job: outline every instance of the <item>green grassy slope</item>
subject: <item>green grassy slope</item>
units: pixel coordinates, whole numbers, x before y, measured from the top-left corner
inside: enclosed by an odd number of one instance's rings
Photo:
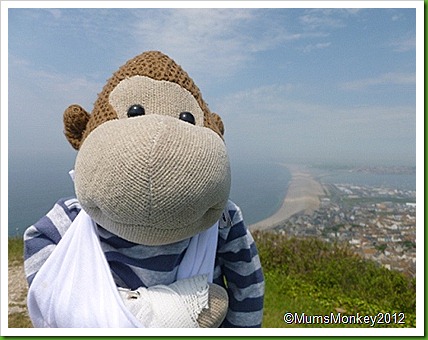
[[[375,326],[380,327],[416,327],[416,284],[415,279],[407,277],[398,272],[388,270],[371,261],[365,260],[353,253],[350,247],[344,245],[330,244],[317,239],[306,238],[302,239],[292,238],[275,233],[262,232],[255,232],[254,236],[259,252],[265,275],[266,285],[264,320],[263,327],[370,327],[370,324],[327,324],[318,322],[310,324],[286,324],[282,318],[286,312],[311,315],[331,316],[332,312],[335,318],[339,312],[346,320],[350,320],[349,316],[358,315],[378,316],[378,321],[384,321]]]

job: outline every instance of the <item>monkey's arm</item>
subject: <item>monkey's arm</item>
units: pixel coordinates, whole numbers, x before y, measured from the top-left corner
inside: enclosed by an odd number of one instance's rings
[[[219,235],[216,268],[214,274],[214,282],[226,288],[229,298],[229,309],[222,327],[261,327],[263,312],[264,288],[264,278],[256,246],[250,232],[245,225],[239,208],[233,202],[229,201],[225,210],[229,215],[223,216],[223,220],[226,225],[220,229]]]

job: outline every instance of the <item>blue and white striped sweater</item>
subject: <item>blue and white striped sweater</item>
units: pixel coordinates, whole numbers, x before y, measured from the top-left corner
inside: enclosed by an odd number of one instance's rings
[[[214,282],[226,288],[229,296],[229,311],[221,327],[260,327],[262,322],[264,287],[264,280],[259,258],[253,238],[243,222],[241,211],[233,202],[229,201],[220,220],[217,250],[214,272]],[[111,269],[114,280],[118,286],[133,289],[143,286],[147,287],[158,284],[169,284],[175,281],[177,270],[189,244],[189,239],[165,246],[145,246],[126,241],[99,227],[101,245]],[[81,208],[76,198],[60,199],[49,213],[27,229],[24,235],[25,249],[25,271],[29,285],[41,267],[69,227]]]

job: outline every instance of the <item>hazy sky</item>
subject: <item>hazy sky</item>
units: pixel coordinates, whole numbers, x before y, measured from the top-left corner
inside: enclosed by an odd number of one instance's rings
[[[9,157],[19,153],[51,153],[73,158],[75,154],[62,135],[62,113],[69,104],[78,103],[90,111],[106,80],[127,60],[146,50],[160,50],[169,55],[187,71],[199,87],[211,110],[220,114],[226,126],[226,140],[232,160],[259,159],[282,161],[303,160],[366,163],[394,162],[415,165],[416,155],[416,8],[338,9],[134,9],[29,9],[21,8],[8,11],[8,49]],[[60,3],[50,2],[49,7],[64,6]],[[371,2],[361,2],[361,6],[371,6]],[[346,1],[335,5],[347,7]],[[390,1],[391,7],[401,3]]]

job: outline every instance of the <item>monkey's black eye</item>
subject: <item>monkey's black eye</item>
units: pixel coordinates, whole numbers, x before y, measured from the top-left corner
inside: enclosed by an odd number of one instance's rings
[[[189,123],[193,125],[195,125],[195,119],[192,113],[188,112],[185,111],[180,113],[179,119]]]
[[[132,117],[141,116],[145,114],[145,112],[144,107],[138,104],[137,104],[130,106],[127,113],[128,117]]]

